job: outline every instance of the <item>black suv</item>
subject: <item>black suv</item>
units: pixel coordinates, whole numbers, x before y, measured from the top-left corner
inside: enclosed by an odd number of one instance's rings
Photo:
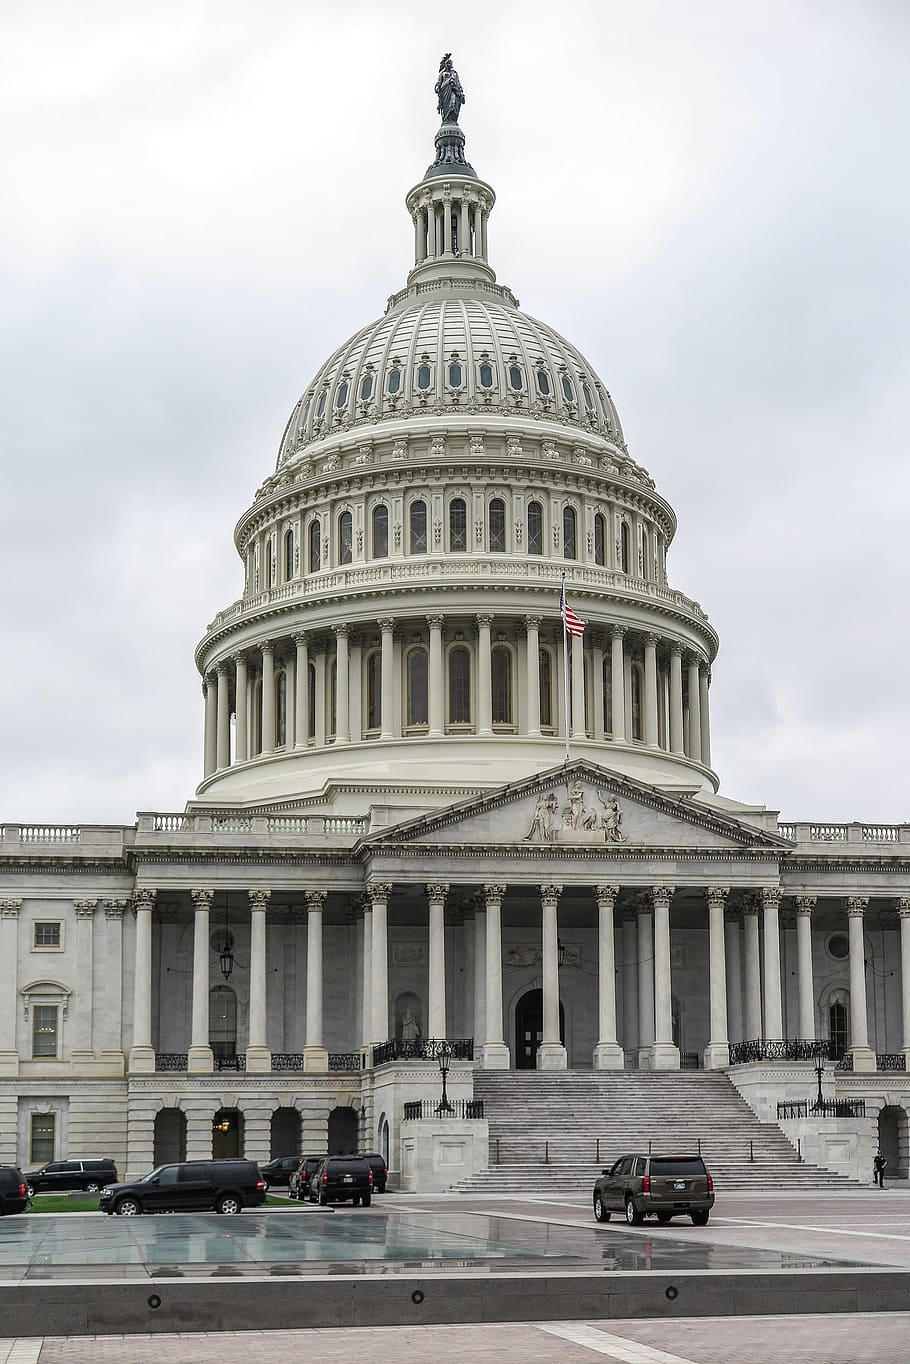
[[[238,1214],[245,1207],[262,1205],[266,1198],[266,1185],[257,1163],[244,1159],[192,1161],[158,1167],[138,1181],[107,1186],[101,1191],[100,1208],[109,1215],[132,1216],[147,1212],[214,1210],[223,1214]]]
[[[36,1171],[25,1174],[29,1197],[38,1192],[63,1192],[77,1190],[93,1193],[99,1191],[104,1185],[117,1182],[118,1174],[114,1160],[102,1159],[53,1161]]]
[[[24,1211],[28,1203],[28,1194],[25,1178],[18,1168],[4,1165],[0,1165],[0,1216]]]
[[[622,1213],[629,1225],[640,1225],[646,1216],[656,1216],[659,1223],[667,1223],[676,1215],[689,1215],[694,1225],[706,1226],[715,1199],[712,1179],[700,1155],[683,1155],[629,1154],[618,1159],[595,1183],[593,1194],[594,1218],[600,1222],[609,1221],[613,1210]]]
[[[272,1159],[266,1164],[261,1166],[261,1172],[268,1188],[274,1186],[288,1186],[291,1173],[297,1168],[300,1161],[300,1155],[295,1155]]]
[[[387,1164],[383,1156],[377,1153],[365,1153],[362,1157],[369,1165],[373,1174],[373,1193],[384,1193],[386,1189],[387,1177]]]
[[[324,1205],[334,1202],[352,1201],[354,1206],[370,1206],[373,1187],[373,1173],[364,1157],[325,1157],[320,1162],[310,1180],[310,1201]]]
[[[310,1181],[318,1166],[325,1157],[324,1152],[323,1154],[298,1157],[295,1167],[292,1171],[288,1183],[288,1192],[291,1199],[303,1200],[309,1197]]]

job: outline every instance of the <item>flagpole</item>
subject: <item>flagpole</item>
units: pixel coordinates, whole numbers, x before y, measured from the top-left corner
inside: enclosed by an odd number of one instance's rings
[[[565,574],[563,570],[560,609],[562,623],[563,645],[563,671],[565,746],[565,764],[568,765],[570,754],[569,686],[568,635],[565,608]]]

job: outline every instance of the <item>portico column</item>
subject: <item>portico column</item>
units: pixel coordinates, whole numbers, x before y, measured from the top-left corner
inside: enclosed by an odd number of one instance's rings
[[[202,687],[204,702],[204,777],[210,777],[217,769],[217,695],[215,674],[206,674],[203,680]]]
[[[725,1069],[729,1064],[729,1049],[727,1007],[724,910],[729,887],[711,887],[706,891],[709,927],[709,963],[710,1029],[709,1042],[704,1054],[705,1069]]]
[[[309,675],[308,638],[304,632],[294,636],[296,651],[295,688],[295,748],[305,747],[310,740]]]
[[[213,1055],[209,1038],[209,954],[210,948],[209,917],[214,892],[210,889],[198,889],[190,891],[194,907],[193,983],[191,1041],[188,1057],[188,1073],[204,1073],[213,1071]]]
[[[876,1058],[868,1043],[868,1034],[865,965],[865,954],[863,916],[868,903],[868,896],[852,896],[847,898],[846,905],[848,920],[850,989],[851,1023],[851,1053],[854,1071],[874,1071],[876,1067]]]
[[[727,979],[728,1023],[729,1039],[731,1043],[738,1043],[744,1040],[743,1019],[742,932],[740,921],[734,914],[728,913],[725,924]]]
[[[477,733],[481,736],[492,736],[491,652],[491,633],[492,615],[482,614],[476,617],[478,632],[478,656],[477,660],[478,676],[478,724]]]
[[[372,911],[368,900],[364,901],[362,919],[362,1046],[369,1049],[372,1037]]]
[[[486,915],[484,907],[475,904],[474,921],[474,989],[473,1012],[473,1035],[475,1047],[475,1055],[479,1057],[481,1048],[486,1036],[485,1012],[486,986]]]
[[[815,1040],[816,1034],[814,1008],[814,992],[811,929],[812,913],[816,903],[816,896],[797,896],[796,901],[797,923],[797,956],[799,1035],[800,1040]]]
[[[701,762],[701,737],[699,663],[697,658],[691,657],[688,664],[688,729],[689,733],[688,756],[695,762]]]
[[[572,713],[571,734],[572,738],[583,739],[587,737],[587,729],[584,676],[584,643],[583,636],[571,636],[571,667]]]
[[[647,633],[644,640],[644,742],[649,747],[658,747],[658,696],[656,648],[657,644],[657,635]]]
[[[669,736],[671,752],[678,755],[684,755],[683,720],[682,663],[682,649],[680,645],[673,644],[670,651],[669,698]]]
[[[486,912],[485,975],[486,982],[485,999],[485,1037],[479,1060],[482,1069],[508,1069],[510,1062],[509,1050],[503,1036],[501,909],[502,898],[506,889],[504,885],[485,885],[483,888]]]
[[[614,931],[614,910],[619,888],[614,885],[598,885],[596,891],[598,910],[598,1040],[592,1057],[595,1070],[622,1070],[624,1066],[624,1053],[618,1043],[616,1027],[616,997]]]
[[[428,884],[426,888],[429,915],[428,990],[428,1033],[430,1038],[441,1040],[446,1039],[445,926],[445,903],[448,890],[448,884]]]
[[[766,1035],[763,1030],[762,1015],[759,946],[759,926],[758,922],[759,908],[757,897],[750,895],[743,905],[743,916],[745,963],[745,1015],[744,1028],[746,1041],[759,1041]]]
[[[133,1034],[129,1057],[129,1069],[132,1074],[152,1074],[155,1069],[155,1054],[151,1042],[151,976],[152,954],[152,915],[157,893],[155,889],[142,889],[135,892],[133,898],[136,920],[135,963],[133,1013]]]
[[[5,898],[0,901],[0,958],[4,963],[5,987],[0,993],[0,1076],[7,1077],[17,1076],[19,1069],[18,1050],[16,1044],[18,992],[18,920],[23,900],[16,898]]]
[[[782,1040],[782,1008],[780,958],[779,908],[781,896],[780,887],[762,887],[761,894],[763,913],[764,1012],[764,1037],[769,1040]]]
[[[76,978],[79,983],[73,1028],[72,1060],[75,1067],[94,1060],[92,1028],[93,1002],[93,956],[94,915],[98,904],[97,899],[80,899],[73,902],[76,919],[76,945],[75,956]]]
[[[372,1041],[376,1046],[387,1040],[389,1035],[387,922],[388,900],[392,887],[390,883],[371,882],[366,888],[372,907],[372,977],[371,990],[372,1012]]]
[[[323,909],[327,892],[310,890],[305,893],[307,912],[306,1014],[306,1041],[304,1051],[304,1072],[313,1071],[328,1072],[328,1054],[324,1044],[323,953]]]
[[[334,626],[336,642],[335,694],[335,745],[347,744],[350,740],[349,701],[349,653],[348,626],[343,624]]]
[[[656,886],[651,891],[654,916],[654,1040],[652,1052],[652,1070],[679,1070],[680,1060],[679,1048],[673,1043],[672,1024],[672,993],[670,947],[670,905],[675,887]]]
[[[271,1069],[271,1054],[267,1046],[266,949],[266,922],[271,890],[257,889],[248,891],[251,920],[249,1022],[246,1052],[246,1072],[251,1073],[268,1073]]]
[[[107,973],[107,981],[105,989],[105,1006],[100,1049],[100,1058],[106,1065],[107,1074],[113,1064],[118,1075],[124,1074],[122,1001],[123,997],[123,915],[128,906],[128,900],[123,898],[105,900],[105,969]],[[0,959],[4,959],[0,948]]]
[[[626,737],[625,720],[625,666],[623,641],[625,630],[617,627],[611,634],[611,709],[612,737],[614,741],[624,742]]]
[[[901,897],[896,901],[900,924],[902,1026],[902,1048],[905,1058],[905,1065],[910,1071],[910,897]]]
[[[230,679],[226,663],[219,663],[216,670],[217,678],[217,718],[216,761],[218,769],[227,769],[230,765]]]
[[[526,633],[526,683],[527,705],[527,734],[535,738],[541,735],[540,720],[540,662],[539,629],[542,617],[527,615],[525,619]]]
[[[276,739],[275,702],[274,667],[274,645],[270,642],[266,642],[261,645],[262,665],[261,704],[261,729],[262,739],[261,750],[263,754],[274,752]]]
[[[558,934],[558,905],[562,890],[562,885],[542,885],[540,889],[542,917],[542,988],[543,1003],[542,1036],[536,1059],[537,1068],[541,1070],[565,1070],[567,1066],[567,1052],[561,1040],[560,1023]]]
[[[653,923],[650,898],[644,892],[636,900],[637,926],[638,1044],[639,1069],[650,1069],[655,1035],[654,996],[654,952]]]
[[[395,619],[386,617],[379,620],[381,636],[381,739],[390,739],[395,737],[396,727],[394,715],[395,705],[394,646],[394,637]]]
[[[441,615],[426,616],[429,629],[429,725],[428,738],[442,737],[444,733],[444,703],[445,693],[443,668],[442,630],[445,618]]]
[[[246,762],[249,758],[248,719],[248,666],[246,654],[239,653],[234,656],[235,670],[235,713],[236,717],[235,740],[235,762]]]

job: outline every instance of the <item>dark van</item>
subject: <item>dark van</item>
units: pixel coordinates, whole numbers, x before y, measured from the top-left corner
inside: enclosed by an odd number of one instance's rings
[[[257,1164],[245,1159],[191,1161],[159,1167],[137,1181],[106,1186],[101,1192],[100,1209],[109,1215],[132,1216],[144,1213],[214,1210],[222,1214],[239,1214],[243,1208],[263,1205],[266,1198],[266,1183]]]
[[[16,1167],[0,1165],[0,1215],[5,1215],[23,1212],[28,1205],[28,1192],[25,1178],[20,1170]]]

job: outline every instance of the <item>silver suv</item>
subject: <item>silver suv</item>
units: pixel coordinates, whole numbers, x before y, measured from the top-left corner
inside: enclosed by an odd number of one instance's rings
[[[604,1169],[594,1186],[593,1205],[595,1219],[600,1222],[610,1221],[612,1211],[623,1213],[629,1225],[640,1225],[646,1216],[656,1216],[659,1223],[668,1223],[675,1215],[689,1215],[694,1225],[703,1226],[708,1223],[710,1210],[714,1204],[713,1181],[700,1155],[629,1154],[621,1157],[608,1169]]]

